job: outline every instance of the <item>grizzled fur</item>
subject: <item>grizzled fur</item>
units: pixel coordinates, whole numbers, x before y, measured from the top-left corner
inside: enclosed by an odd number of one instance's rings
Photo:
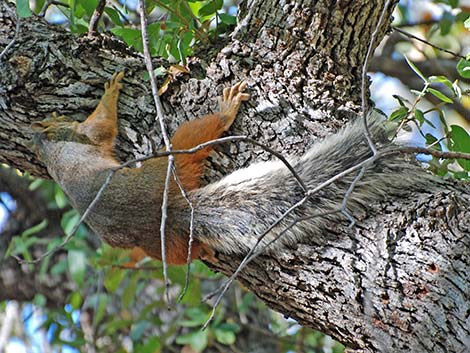
[[[246,253],[256,242],[258,237],[274,222],[293,205],[304,198],[304,193],[296,180],[282,162],[277,161],[252,164],[246,169],[238,170],[215,183],[194,191],[190,195],[195,205],[195,237],[222,252],[237,253]],[[307,185],[310,190],[373,155],[364,137],[364,127],[360,118],[338,132],[313,145],[304,156],[291,158],[290,162],[298,174]],[[348,213],[353,215],[373,202],[395,195],[404,195],[424,187],[429,189],[435,179],[414,162],[407,161],[403,156],[394,155],[377,161],[368,167],[348,199],[347,206]],[[305,218],[337,209],[343,201],[345,194],[358,173],[359,169],[312,195],[306,203],[294,211],[288,216],[263,239],[262,246],[273,239],[296,219]],[[336,221],[347,222],[347,218],[341,213],[335,213],[298,222],[271,246],[271,250],[284,245],[295,244],[300,240],[317,237],[327,221]],[[376,143],[390,145],[386,137],[384,125],[375,118],[369,120],[371,137]]]

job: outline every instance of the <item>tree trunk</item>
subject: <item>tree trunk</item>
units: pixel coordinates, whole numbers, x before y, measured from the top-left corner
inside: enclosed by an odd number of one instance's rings
[[[347,224],[333,224],[317,239],[309,239],[275,256],[259,256],[240,274],[239,279],[274,309],[306,325],[324,331],[356,351],[464,352],[470,350],[470,198],[468,185],[456,185],[451,189],[410,194],[408,199],[388,199],[380,204],[370,205],[353,230],[347,229]],[[287,2],[252,0],[241,3],[239,24],[231,40],[221,50],[209,49],[189,61],[191,75],[171,85],[163,100],[170,131],[182,122],[215,109],[217,96],[225,86],[242,79],[248,82],[252,99],[242,109],[232,131],[236,134],[243,132],[285,154],[300,153],[316,138],[333,132],[360,109],[361,71],[367,48],[385,1],[295,1]],[[125,88],[119,104],[120,127],[119,156],[124,159],[149,153],[153,148],[151,141],[155,138],[155,115],[148,83],[142,79],[144,70],[142,59],[115,40],[78,38],[38,19],[22,21],[20,35],[1,64],[0,90],[0,161],[37,175],[46,176],[44,167],[25,146],[29,135],[28,124],[55,111],[82,119],[91,112],[102,93],[103,82],[116,70],[126,69]],[[212,179],[235,166],[242,166],[257,158],[268,158],[246,144],[222,146],[211,166],[208,178]],[[4,47],[13,36],[15,24],[3,9],[0,13],[0,42]],[[227,274],[232,273],[241,259],[219,254],[219,262],[210,266]],[[393,5],[386,12],[388,20],[379,27],[379,41],[388,28]]]

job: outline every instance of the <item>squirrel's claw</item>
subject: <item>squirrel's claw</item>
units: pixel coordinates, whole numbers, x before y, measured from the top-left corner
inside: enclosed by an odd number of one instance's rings
[[[220,112],[223,117],[224,121],[224,130],[228,130],[233,122],[241,104],[243,101],[247,101],[250,97],[250,95],[242,92],[248,87],[246,82],[242,81],[237,83],[230,88],[226,88],[223,90],[223,94],[219,102],[220,108]]]
[[[120,82],[124,76],[124,71],[120,71],[113,74],[111,80],[105,83],[105,91],[108,92],[114,91],[118,91],[122,88],[122,84]]]

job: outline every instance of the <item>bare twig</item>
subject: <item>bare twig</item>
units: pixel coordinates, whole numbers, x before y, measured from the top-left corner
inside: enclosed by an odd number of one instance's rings
[[[18,37],[20,30],[20,19],[10,7],[10,6],[6,5],[8,6],[6,7],[10,13],[12,17],[16,17],[16,24],[15,31],[14,35],[12,39],[8,44],[2,51],[0,54],[0,59],[1,61],[11,47],[13,46]]]
[[[411,38],[426,44],[438,50],[452,55],[459,58],[466,59],[465,56],[459,54],[444,48],[438,46],[426,40],[416,36],[408,32],[396,27],[393,27],[393,30],[409,38]]]
[[[459,159],[470,160],[470,153],[456,152],[446,152],[424,147],[418,147],[408,146],[406,147],[401,147],[394,149],[390,150],[389,152],[385,152],[384,155],[397,154],[395,153],[411,154],[416,153],[420,154],[424,154],[433,156],[437,158],[446,159]]]
[[[194,207],[187,194],[178,176],[175,168],[173,168],[173,176],[177,184],[180,189],[181,194],[188,204],[190,208],[190,221],[189,232],[188,251],[186,264],[187,268],[185,279],[185,283],[180,295],[177,301],[180,302],[185,295],[189,286],[190,272],[190,265],[192,257],[192,248],[194,241]]]
[[[99,21],[102,16],[106,4],[106,0],[99,0],[98,4],[93,13],[91,18],[90,18],[88,30],[88,35],[92,35],[96,34],[98,27]]]
[[[164,118],[163,108],[158,93],[158,89],[155,76],[148,43],[147,20],[145,9],[145,0],[139,0],[139,8],[141,24],[141,29],[145,63],[150,77],[152,92],[157,113],[157,118],[159,122],[162,135],[165,145],[167,151],[171,151],[171,143],[167,133]],[[173,155],[168,155],[168,161],[167,170],[163,195],[160,233],[161,241],[161,249],[166,298],[168,305],[169,303],[169,288],[170,284],[167,270],[165,228],[167,216],[167,210],[169,190],[171,172],[173,167],[174,159]]]
[[[38,15],[38,16],[43,17],[44,17],[48,9],[51,5],[60,6],[62,6],[68,8],[71,6],[69,4],[58,1],[50,0],[46,0],[43,6]]]
[[[368,125],[367,123],[369,114],[369,109],[367,100],[366,96],[367,88],[367,72],[369,61],[370,56],[372,55],[378,33],[384,18],[386,12],[390,4],[391,0],[387,0],[383,8],[377,24],[371,37],[362,68],[361,87],[361,92],[362,114],[363,121],[365,133],[365,136],[371,150],[374,155],[377,153],[377,149],[373,141],[372,141]]]
[[[357,184],[362,178],[365,172],[367,166],[363,166],[360,170],[358,174],[350,185],[344,196],[340,209],[341,213],[350,221],[349,229],[353,227],[355,223],[355,220],[353,216],[349,214],[349,213],[346,208],[347,204],[348,201],[354,189]]]
[[[35,259],[31,260],[26,260],[22,259],[15,255],[11,255],[21,264],[33,264],[37,263],[41,261],[46,257],[54,253],[65,246],[70,240],[89,214],[93,208],[100,198],[106,188],[110,182],[113,176],[118,169],[115,169],[110,171],[105,181],[94,198],[80,218],[78,222],[71,231],[59,245],[54,247],[47,251],[43,254]]]
[[[302,180],[299,175],[292,166],[282,154],[251,138],[244,135],[238,136],[230,136],[216,139],[205,142],[198,145],[192,148],[183,150],[160,151],[156,152],[151,155],[131,160],[123,164],[122,167],[127,167],[138,162],[142,162],[149,159],[168,156],[172,155],[185,154],[191,154],[203,149],[206,147],[220,144],[230,142],[244,142],[252,144],[257,146],[261,148],[265,151],[273,155],[281,161],[291,173],[305,193],[308,189],[307,186]]]
[[[394,25],[395,28],[410,27],[427,26],[439,23],[439,20],[437,19],[432,19],[428,20],[424,20],[417,22],[405,22],[397,24]]]

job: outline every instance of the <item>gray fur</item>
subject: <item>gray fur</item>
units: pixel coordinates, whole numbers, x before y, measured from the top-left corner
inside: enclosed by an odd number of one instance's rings
[[[194,191],[190,195],[195,205],[195,237],[219,251],[227,253],[246,253],[256,242],[258,237],[290,207],[303,198],[304,194],[298,183],[282,162],[257,163],[245,169],[236,171],[220,181]],[[366,159],[373,154],[365,140],[363,122],[359,119],[335,134],[314,145],[304,156],[293,158],[289,161],[310,190],[323,182]],[[434,178],[428,174],[415,162],[408,161],[402,156],[395,156],[377,161],[367,168],[364,175],[357,184],[347,203],[347,211],[353,215],[371,203],[395,195],[404,195],[423,187],[429,188]],[[329,185],[310,197],[308,201],[289,215],[264,238],[263,245],[272,240],[294,220],[337,209],[343,201],[344,195],[359,172],[358,170]],[[270,249],[295,244],[302,240],[318,237],[327,222],[347,222],[346,218],[341,212],[299,222],[282,236]],[[372,118],[370,122],[370,134],[375,143],[390,147],[383,124]]]

